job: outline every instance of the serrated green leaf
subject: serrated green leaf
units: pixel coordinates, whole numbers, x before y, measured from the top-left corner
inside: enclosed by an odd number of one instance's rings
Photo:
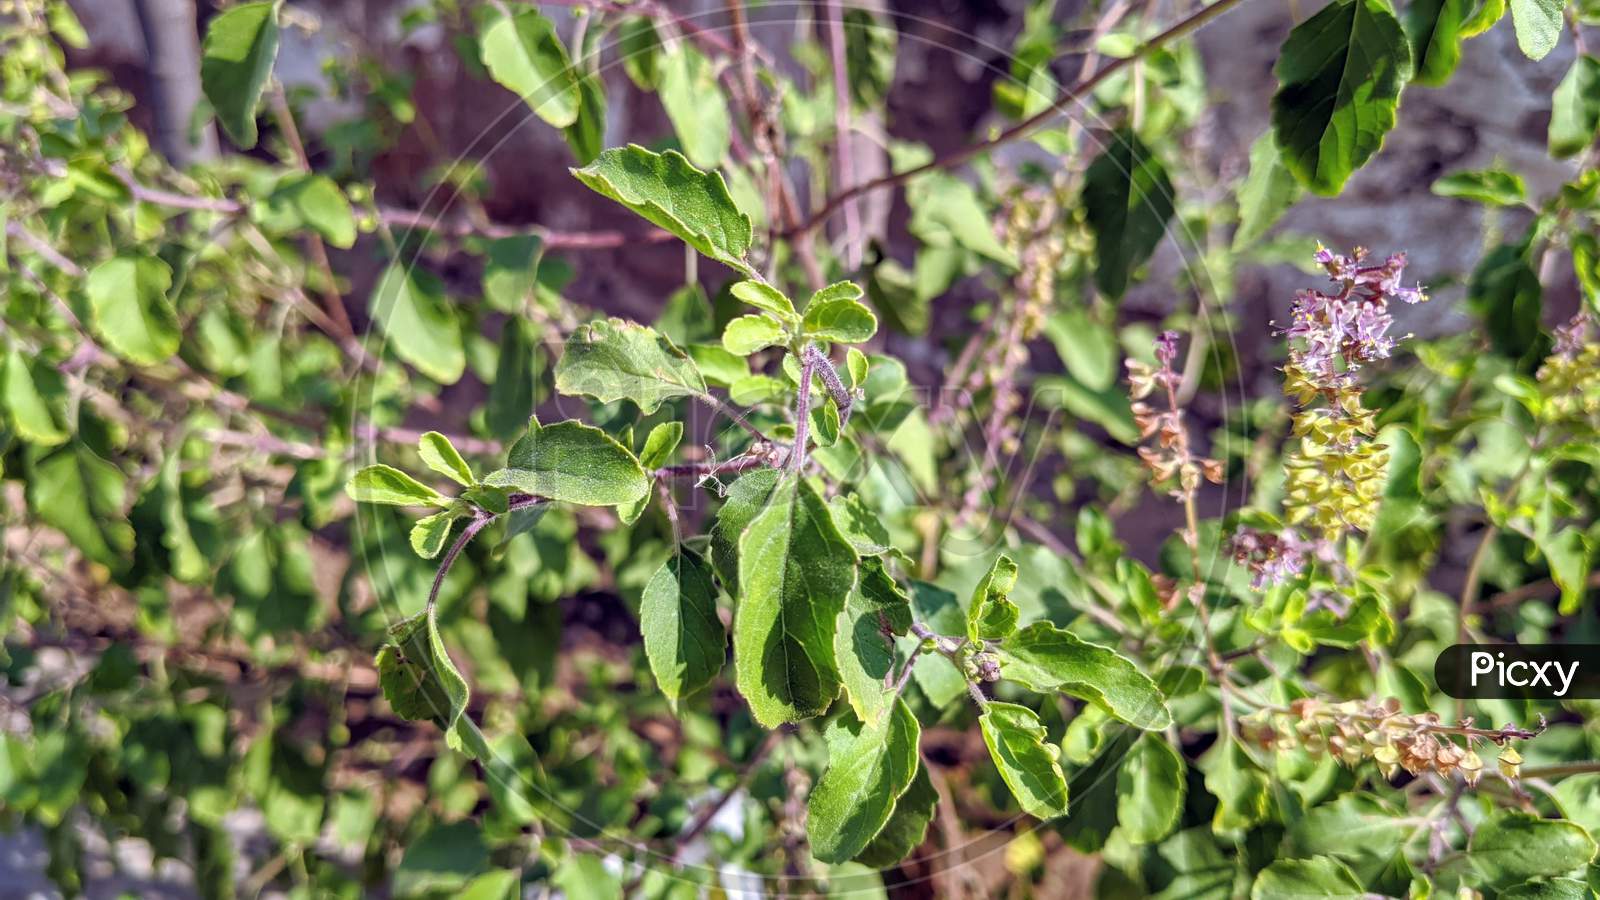
[[[558,128],[565,128],[577,122],[582,100],[578,76],[572,66],[566,49],[557,35],[553,23],[534,8],[522,7],[513,13],[496,17],[484,32],[480,42],[482,60],[491,77],[498,83],[520,97],[541,119]]]
[[[861,556],[875,556],[889,552],[892,548],[890,535],[876,513],[868,507],[857,493],[837,495],[829,500],[829,504],[835,523]]]
[[[127,568],[135,537],[124,508],[126,500],[126,477],[116,466],[95,454],[88,446],[76,441],[58,448],[32,465],[27,482],[27,499],[30,510],[39,520],[63,533],[87,558],[117,572]]]
[[[1123,759],[1117,775],[1118,822],[1124,836],[1134,844],[1154,843],[1163,839],[1175,828],[1181,817],[1185,793],[1185,766],[1182,758],[1162,734],[1146,733],[1136,741]]]
[[[255,111],[272,70],[278,49],[279,29],[277,18],[278,2],[253,2],[232,6],[211,20],[201,48],[200,74],[202,90],[215,112],[219,123],[235,144],[244,149],[252,148],[257,142]]]
[[[1530,59],[1541,60],[1559,43],[1563,22],[1564,10],[1567,0],[1508,0],[1519,48]]]
[[[707,169],[718,167],[728,153],[732,132],[727,103],[722,102],[713,64],[687,41],[676,41],[673,50],[661,59],[661,77],[658,95],[686,156],[697,166]]]
[[[470,467],[446,436],[436,431],[430,431],[423,434],[418,440],[418,451],[422,460],[431,470],[448,478],[465,487],[472,487],[477,482]]]
[[[1095,283],[1102,292],[1113,299],[1123,296],[1134,269],[1145,262],[1159,244],[1174,210],[1174,188],[1162,164],[1134,134],[1125,130],[1113,136],[1106,150],[1091,163],[1085,175],[1082,197],[1086,218],[1096,240]]]
[[[722,335],[722,346],[730,353],[745,356],[771,346],[780,345],[787,341],[788,336],[782,324],[767,314],[752,314],[737,317],[728,323]]]
[[[600,429],[572,420],[545,425],[531,423],[527,433],[514,444],[508,454],[507,467],[483,477],[484,484],[511,489],[551,500],[591,506],[627,505],[643,498],[650,489],[650,481],[630,451]]]
[[[1005,638],[997,649],[1002,677],[1041,692],[1060,691],[1095,703],[1120,720],[1144,729],[1164,729],[1172,722],[1158,686],[1129,660],[1109,648],[1087,642],[1046,622],[1037,622]]]
[[[1332,857],[1321,856],[1308,859],[1282,859],[1275,861],[1258,875],[1251,889],[1251,900],[1280,900],[1322,898],[1345,900],[1365,900],[1373,895],[1365,890],[1347,866]]]
[[[466,360],[459,321],[449,306],[442,283],[437,277],[415,266],[407,266],[397,262],[387,269],[374,288],[369,307],[397,356],[426,376],[444,385],[454,384],[464,373]]]
[[[605,150],[592,163],[581,169],[573,170],[573,174],[589,187],[631,209],[653,223],[674,234],[700,252],[747,275],[752,274],[744,259],[751,243],[751,222],[735,205],[720,174],[697,170],[685,157],[671,150],[657,154],[636,145]]]
[[[707,394],[706,384],[694,362],[668,339],[648,327],[613,318],[591,322],[579,327],[567,343],[555,373],[556,388],[563,394],[591,396],[602,402],[630,399],[647,415],[653,413],[664,401],[678,397]]]
[[[6,354],[4,366],[0,371],[0,397],[7,420],[23,440],[41,446],[55,446],[65,442],[70,435],[61,423],[65,416],[52,409],[52,405],[40,391],[31,368],[18,350],[13,349]],[[53,378],[54,372],[44,372],[45,378]]]
[[[858,719],[875,728],[895,698],[889,683],[896,659],[893,635],[904,634],[911,624],[910,600],[877,559],[861,561],[857,587],[851,591],[841,614],[835,636],[835,654],[846,699]]]
[[[419,482],[406,473],[385,464],[374,464],[366,467],[357,472],[346,485],[346,493],[357,502],[404,506],[445,505],[446,499],[434,489]]]
[[[152,256],[122,255],[98,264],[87,275],[85,289],[90,301],[94,328],[106,345],[124,359],[137,364],[152,365],[164,362],[177,352],[181,336],[181,327],[166,293],[172,282],[172,271],[165,261]]]
[[[1280,86],[1272,101],[1274,136],[1284,164],[1303,185],[1322,195],[1337,195],[1350,175],[1378,151],[1387,132],[1393,127],[1400,89],[1411,74],[1411,54],[1403,30],[1384,0],[1336,0],[1294,28],[1282,48],[1275,69]]]
[[[1517,206],[1526,202],[1526,190],[1522,177],[1516,173],[1500,168],[1455,172],[1437,179],[1431,186],[1432,193],[1439,196],[1466,199],[1490,205],[1503,206]]]
[[[806,480],[792,475],[779,481],[767,496],[765,504],[738,539],[738,581],[740,596],[734,624],[734,655],[737,686],[750,705],[755,719],[769,728],[823,713],[841,688],[833,644],[839,616],[856,581],[856,554],[834,525],[825,503]]]
[[[830,722],[824,734],[828,752],[828,766],[809,796],[806,827],[813,855],[822,862],[841,863],[861,853],[889,820],[897,799],[906,791],[919,767],[920,726],[904,702],[896,701],[891,712],[879,726],[869,725],[847,712]]]
[[[1496,247],[1486,253],[1474,271],[1468,286],[1468,305],[1484,319],[1492,348],[1501,355],[1515,359],[1520,358],[1535,346],[1540,336],[1543,296],[1542,285],[1522,248],[1508,244]]]
[[[862,851],[855,856],[855,861],[874,868],[887,868],[898,863],[923,843],[928,827],[934,816],[939,798],[928,773],[926,764],[919,759],[916,772],[907,788],[894,803],[894,808],[888,820]]]
[[[1009,596],[1017,583],[1018,567],[1014,561],[1003,554],[997,557],[975,588],[969,604],[966,627],[969,640],[974,643],[1007,637],[1015,631],[1020,615],[1019,609]]]
[[[675,708],[679,700],[703,688],[713,680],[721,669],[726,655],[727,635],[716,609],[716,590],[707,564],[692,553],[680,552],[669,559],[656,571],[644,589],[639,614],[646,654],[652,671],[663,692]]]
[[[1043,820],[1066,814],[1068,807],[1068,785],[1058,760],[1059,750],[1048,743],[1045,730],[1038,717],[1032,710],[1015,704],[990,701],[979,719],[980,729],[993,761],[1011,792],[1025,812]]]
[[[814,301],[806,307],[803,323],[805,334],[812,339],[849,343],[861,343],[870,339],[877,331],[877,317],[864,305],[851,299],[834,299],[821,302]]]
[[[763,282],[754,280],[745,280],[736,283],[729,289],[732,296],[747,304],[763,311],[772,313],[783,321],[796,321],[798,316],[791,300],[775,288]]]
[[[1429,86],[1439,86],[1446,83],[1459,63],[1462,43],[1461,26],[1472,11],[1472,0],[1415,0],[1406,9],[1404,25],[1412,48],[1416,83]]]
[[[1272,132],[1268,131],[1256,139],[1249,152],[1249,169],[1238,190],[1239,224],[1232,241],[1232,249],[1237,253],[1260,239],[1300,197],[1303,190],[1294,176],[1282,162]],[[1444,0],[1451,3],[1459,0]]]
[[[1479,825],[1473,834],[1468,849],[1468,860],[1494,886],[1504,886],[1541,876],[1560,876],[1589,864],[1596,854],[1596,843],[1582,827],[1572,822],[1551,820],[1518,811],[1502,810]]]
[[[1600,59],[1587,55],[1581,55],[1576,58],[1552,96],[1552,112],[1548,130],[1549,151],[1554,157],[1565,158],[1583,151],[1593,143],[1600,128]]]

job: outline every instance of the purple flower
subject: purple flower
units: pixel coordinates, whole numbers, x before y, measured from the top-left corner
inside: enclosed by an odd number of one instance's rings
[[[1326,270],[1337,289],[1331,293],[1305,289],[1297,292],[1290,326],[1282,333],[1298,345],[1291,349],[1291,360],[1317,388],[1332,389],[1349,382],[1349,373],[1364,363],[1389,357],[1397,340],[1389,334],[1394,322],[1388,304],[1396,298],[1411,304],[1428,299],[1420,286],[1406,289],[1400,282],[1407,259],[1404,253],[1390,254],[1381,265],[1362,265],[1367,252],[1359,247],[1347,257],[1319,247],[1313,259]]]

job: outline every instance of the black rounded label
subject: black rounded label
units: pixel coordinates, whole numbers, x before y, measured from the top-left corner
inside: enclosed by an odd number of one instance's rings
[[[1435,663],[1435,678],[1440,690],[1457,699],[1506,699],[1561,700],[1575,698],[1600,699],[1600,645],[1583,644],[1522,645],[1518,644],[1455,645],[1441,653]]]

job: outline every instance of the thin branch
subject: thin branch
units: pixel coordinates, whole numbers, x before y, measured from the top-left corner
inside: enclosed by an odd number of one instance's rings
[[[825,5],[834,94],[835,158],[839,190],[848,190],[855,180],[854,161],[850,146],[851,126],[851,113],[843,14],[838,0],[828,0]],[[853,271],[860,266],[860,217],[858,205],[852,199],[843,204],[845,234],[844,261],[847,270]]]
[[[494,515],[479,511],[471,520],[449,549],[441,562],[433,581],[426,602],[425,611],[431,619],[436,607],[438,594],[449,571],[460,554],[466,546],[479,532],[493,521]]]
[[[540,226],[514,226],[432,215],[424,212],[390,207],[378,207],[376,216],[390,227],[429,230],[448,237],[460,238],[474,236],[495,239],[530,235],[539,237],[545,248],[554,250],[613,249],[642,244],[660,243],[676,239],[661,228],[632,233],[617,230],[565,232],[554,231]]]
[[[312,260],[324,278],[323,302],[326,312],[334,324],[338,337],[348,341],[354,338],[355,332],[339,291],[327,251],[320,234],[313,230],[306,230],[305,239]],[[271,96],[271,106],[280,131],[288,142],[296,162],[302,173],[311,174],[310,161],[281,82],[274,81]]]
[[[1031,134],[1060,113],[1066,102],[1085,96],[1107,79],[1164,46],[1197,30],[1245,0],[1217,0],[1155,36],[1137,48],[1128,56],[1112,60],[1094,73],[1062,91],[1058,102],[991,138],[965,147],[904,171],[876,178],[845,189],[828,198],[812,215],[797,226],[786,230],[779,236],[792,237],[813,231],[845,204],[863,195],[902,184],[920,175],[957,166],[983,153]]]

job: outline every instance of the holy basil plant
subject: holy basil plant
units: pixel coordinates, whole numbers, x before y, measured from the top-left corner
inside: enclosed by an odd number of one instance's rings
[[[19,0],[0,16],[0,825],[20,831],[16,891],[361,897],[1066,896],[1197,898],[1595,896],[1600,784],[1594,699],[1569,695],[1465,696],[1434,669],[1450,646],[1594,645],[1600,573],[1600,68],[1592,0],[1321,0],[1305,4],[1190,3],[818,4],[418,0],[336,15],[333,3],[136,1],[143,73],[61,0]]]

